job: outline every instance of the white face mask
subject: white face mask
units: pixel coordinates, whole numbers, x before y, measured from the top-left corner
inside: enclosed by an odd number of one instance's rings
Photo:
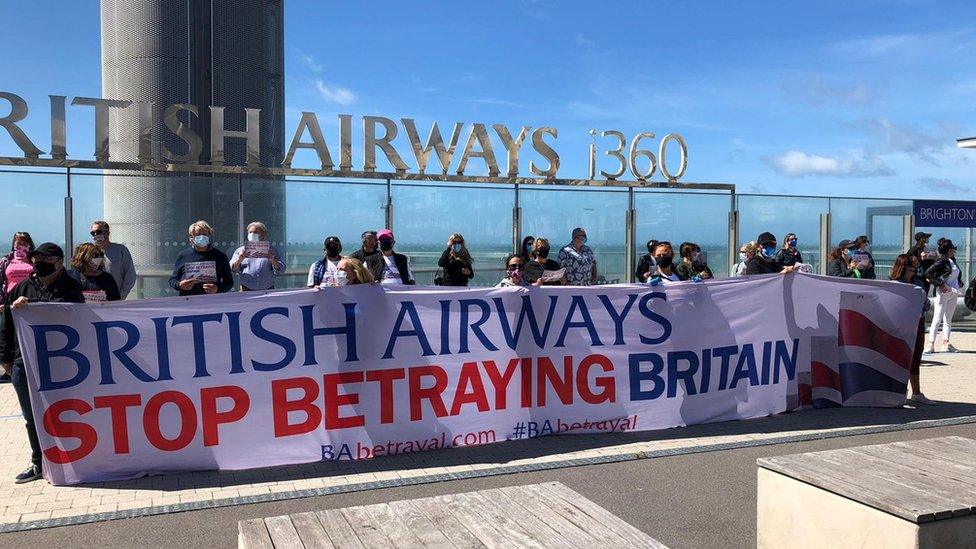
[[[104,258],[100,257],[96,257],[98,258],[93,258],[89,260],[89,265],[91,269],[97,270],[102,268]]]
[[[247,237],[249,242],[257,242],[261,240],[259,233],[249,232]]]
[[[746,253],[744,252],[740,252],[739,255],[740,261],[744,263],[745,262],[746,262],[748,258]]]
[[[335,276],[336,286],[344,286],[348,285],[348,277],[345,271],[340,270],[336,272]]]

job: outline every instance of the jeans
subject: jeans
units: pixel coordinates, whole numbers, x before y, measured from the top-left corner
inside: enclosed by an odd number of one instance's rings
[[[957,305],[958,292],[950,291],[944,293],[938,292],[935,301],[935,307],[932,322],[929,330],[930,342],[934,346],[937,332],[941,322],[943,326],[942,333],[943,343],[949,343],[951,332],[951,324],[953,315]]]
[[[32,463],[40,467],[42,462],[42,455],[37,433],[30,401],[30,396],[28,386],[27,375],[23,364],[14,363],[12,367],[11,380],[16,392],[23,416],[25,420],[28,437],[32,451],[31,459]]]

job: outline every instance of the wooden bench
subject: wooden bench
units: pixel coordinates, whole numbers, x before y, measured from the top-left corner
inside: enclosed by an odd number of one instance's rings
[[[959,436],[885,444],[759,459],[757,502],[757,546],[771,548],[935,548],[976,547],[976,441]]]
[[[248,549],[265,548],[400,547],[488,548],[501,547],[544,547],[615,548],[624,547],[667,548],[655,540],[611,513],[558,482],[553,482],[362,506],[240,521],[238,547]]]

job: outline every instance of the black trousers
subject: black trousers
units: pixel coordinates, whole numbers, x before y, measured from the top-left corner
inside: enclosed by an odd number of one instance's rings
[[[28,437],[32,451],[31,459],[32,463],[40,467],[42,462],[42,454],[32,411],[28,386],[27,374],[24,368],[23,364],[14,363],[12,366],[11,377],[11,382],[15,389],[23,416],[25,420]]]

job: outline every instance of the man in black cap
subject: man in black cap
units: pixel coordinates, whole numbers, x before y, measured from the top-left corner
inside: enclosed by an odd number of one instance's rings
[[[920,231],[914,235],[915,245],[908,250],[907,254],[915,258],[918,264],[918,268],[917,272],[922,273],[926,272],[935,262],[938,254],[927,252],[927,244],[932,234]],[[926,295],[928,295],[931,285],[928,280],[923,278]]]
[[[30,302],[55,302],[84,303],[83,289],[80,283],[68,275],[64,267],[64,251],[57,245],[47,241],[28,253],[28,261],[32,263],[34,269],[31,275],[19,283],[8,293],[4,305],[8,310],[26,307]],[[11,377],[26,424],[26,428],[32,452],[30,467],[15,477],[15,483],[20,484],[39,479],[42,475],[42,454],[31,407],[26,370],[18,341],[12,314],[5,314],[0,332],[0,361],[6,364],[12,364]]]
[[[746,262],[745,275],[767,274],[782,273],[794,272],[795,266],[784,266],[778,261],[775,258],[777,251],[777,242],[775,237],[772,233],[764,232],[758,236],[756,243],[760,246],[757,254]]]
[[[310,268],[306,287],[333,286],[337,285],[336,276],[338,270],[338,264],[341,259],[342,244],[338,236],[328,236],[324,242],[323,248],[325,253],[325,257],[313,264]]]

